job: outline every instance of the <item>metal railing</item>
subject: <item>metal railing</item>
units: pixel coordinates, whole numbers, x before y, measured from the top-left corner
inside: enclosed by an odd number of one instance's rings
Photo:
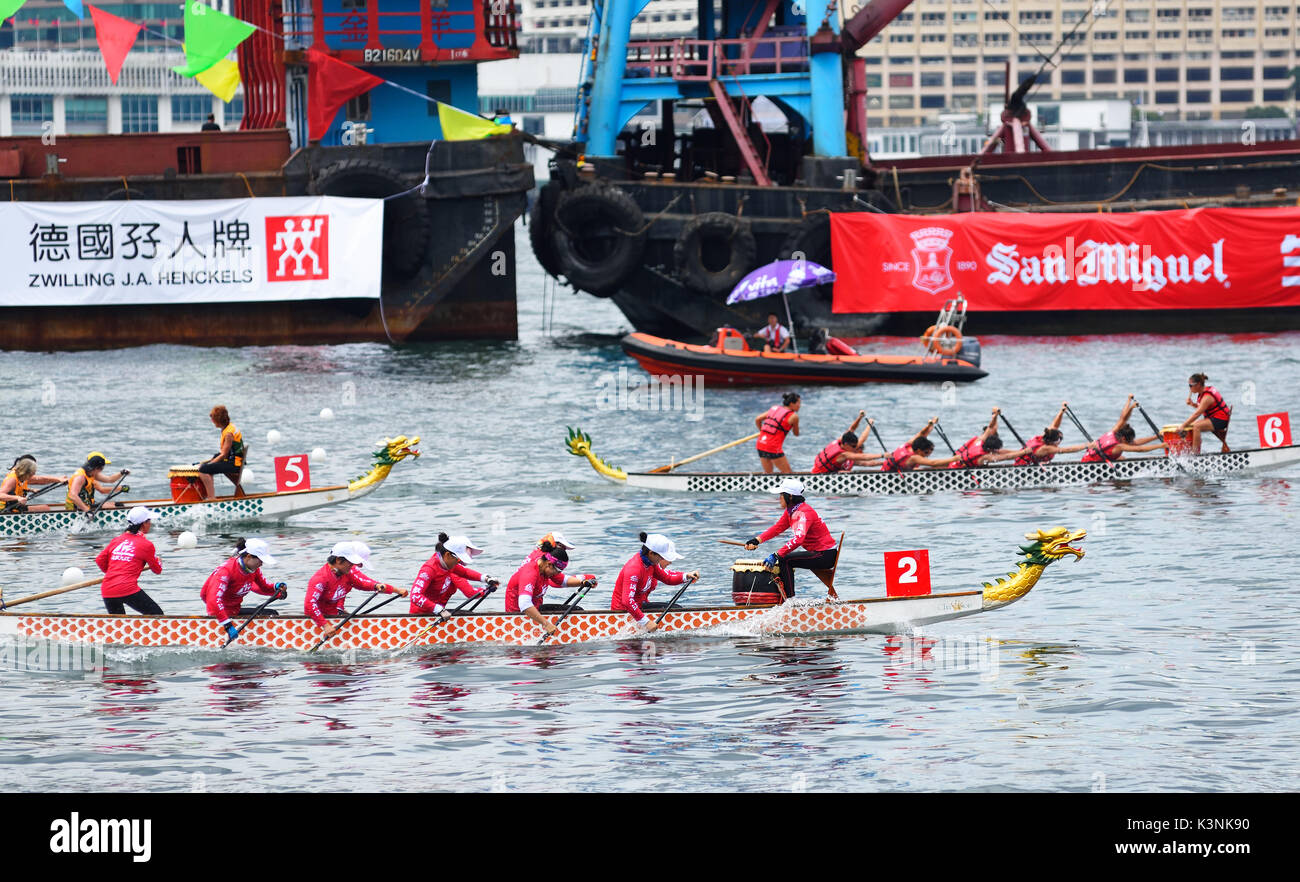
[[[759,74],[806,72],[808,68],[808,41],[803,36],[758,39],[731,39],[707,40],[687,39],[629,42],[625,76],[664,78],[689,81],[706,81],[718,78]]]

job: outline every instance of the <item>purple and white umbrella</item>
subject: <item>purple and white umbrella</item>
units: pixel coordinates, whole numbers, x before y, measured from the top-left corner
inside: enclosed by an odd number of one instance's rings
[[[749,301],[781,293],[784,302],[791,334],[794,330],[786,294],[802,288],[815,287],[835,281],[834,271],[808,260],[783,260],[770,263],[753,271],[738,283],[727,299],[726,305]],[[797,354],[797,343],[792,339],[792,344]]]

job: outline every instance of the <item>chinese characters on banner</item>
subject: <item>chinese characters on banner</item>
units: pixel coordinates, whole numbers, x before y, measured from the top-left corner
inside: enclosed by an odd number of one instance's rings
[[[237,302],[379,297],[380,289],[383,222],[383,200],[330,197],[295,197],[225,200],[46,203],[0,203],[0,257],[12,280],[0,293],[0,306],[107,305],[194,302]]]

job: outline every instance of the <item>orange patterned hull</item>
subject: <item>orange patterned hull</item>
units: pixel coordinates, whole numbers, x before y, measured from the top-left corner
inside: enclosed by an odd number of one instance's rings
[[[977,613],[986,609],[980,590],[915,597],[889,598],[829,603],[794,601],[778,607],[717,607],[673,610],[666,616],[663,633],[697,633],[702,636],[883,633]],[[214,618],[199,616],[32,615],[0,613],[0,634],[69,642],[155,647],[183,646],[220,649],[227,639]],[[538,643],[544,631],[523,614],[478,613],[459,616],[421,635],[434,619],[422,616],[357,616],[325,648],[341,649],[396,650],[416,639],[416,646],[467,643],[526,645]],[[298,615],[256,620],[240,635],[239,646],[306,651],[318,641],[320,632],[310,620]],[[587,612],[568,615],[548,645],[639,636],[628,615],[621,612]]]

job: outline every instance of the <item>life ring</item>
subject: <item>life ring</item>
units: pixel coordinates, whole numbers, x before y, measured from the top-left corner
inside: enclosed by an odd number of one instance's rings
[[[757,245],[749,223],[733,215],[722,212],[709,212],[693,217],[685,223],[674,245],[674,257],[679,275],[689,288],[708,294],[729,293],[755,264]]]
[[[418,274],[428,261],[428,248],[432,227],[426,200],[417,193],[384,202],[383,273],[385,279],[409,279]],[[346,197],[381,198],[407,191],[411,186],[406,177],[393,168],[381,162],[369,159],[348,159],[326,166],[312,181],[311,189],[314,194]]]
[[[640,264],[645,242],[644,216],[635,201],[623,190],[602,182],[593,182],[561,193],[556,202],[550,239],[553,244],[557,261],[563,274],[574,287],[602,297],[612,296],[623,282]]]
[[[551,276],[559,276],[564,273],[559,261],[552,238],[554,212],[561,190],[555,183],[547,183],[540,188],[532,203],[528,216],[528,233],[533,252],[542,268]]]
[[[930,326],[921,337],[921,341],[928,351],[932,346],[940,354],[947,357],[953,357],[961,350],[962,342],[961,332],[955,327],[950,325],[945,325],[941,327]],[[946,347],[942,342],[946,340],[950,342]]]

